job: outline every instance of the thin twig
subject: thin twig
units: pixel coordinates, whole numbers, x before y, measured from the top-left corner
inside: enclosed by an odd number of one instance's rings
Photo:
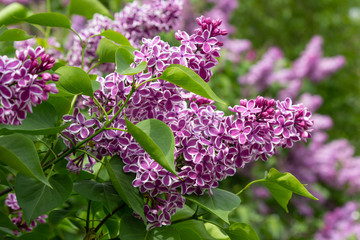
[[[121,205],[116,208],[116,209],[111,212],[113,213],[108,214],[98,225],[95,229],[94,231],[95,233],[101,228],[103,224],[105,224],[106,221],[111,217],[118,211],[122,208],[123,208],[125,204],[121,204]]]

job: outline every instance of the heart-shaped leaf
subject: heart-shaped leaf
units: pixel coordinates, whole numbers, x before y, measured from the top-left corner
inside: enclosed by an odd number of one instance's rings
[[[204,81],[200,76],[190,69],[184,66],[177,64],[173,64],[168,66],[159,78],[172,83],[189,91],[201,96],[215,101],[226,105],[226,103],[217,96],[212,90]]]
[[[164,168],[175,175],[177,175],[175,170],[174,161],[175,139],[172,130],[163,122],[159,120],[155,119],[148,119],[140,122],[135,125],[126,119],[125,120],[128,131],[150,156],[158,163]]]
[[[228,229],[225,229],[226,234],[227,233],[231,240],[259,240],[259,238],[257,234],[253,228],[249,225],[244,223],[232,223]]]
[[[17,23],[21,21],[21,19],[25,18],[27,14],[27,9],[22,5],[18,3],[15,2],[1,9],[0,14],[0,26],[3,25],[8,25]]]
[[[98,13],[107,17],[112,18],[111,14],[108,10],[100,1],[96,0],[71,0],[69,4],[69,11],[70,15],[76,14],[79,15],[86,17],[87,19],[91,19],[95,13]]]
[[[0,211],[0,227],[6,228],[14,230],[18,230],[17,226],[13,223],[11,221],[8,217],[8,216],[4,214],[4,213]]]
[[[51,27],[59,27],[71,29],[71,22],[68,17],[62,14],[58,13],[50,12],[52,13],[41,13],[32,15],[22,20],[29,23],[34,24]]]
[[[117,72],[122,75],[134,75],[139,73],[145,70],[147,66],[147,63],[143,61],[138,65],[134,68],[130,67],[130,64],[132,64],[134,60],[134,56],[132,54],[128,49],[123,47],[119,47],[116,52],[115,54],[116,66],[116,72]]]
[[[72,94],[78,95],[79,94],[87,95],[88,96],[93,97],[93,91],[90,77],[89,76],[86,72],[79,68],[70,66],[63,66],[56,70],[56,71],[60,76],[58,84],[67,91]]]
[[[119,157],[115,156],[110,159],[110,160],[106,165],[107,170],[114,187],[124,202],[138,214],[139,214],[145,222],[146,220],[143,209],[144,202],[143,198],[140,194],[138,189],[133,187],[132,182],[134,180],[134,176],[131,174],[124,173],[123,170],[124,165],[122,161]]]
[[[228,214],[237,207],[238,207],[241,201],[239,197],[232,193],[224,190],[218,189],[213,189],[213,194],[206,193],[202,195],[198,196],[199,195],[194,195],[186,196],[187,199],[197,204],[208,211],[214,214],[220,218],[227,223],[229,223]]]
[[[204,223],[198,220],[188,220],[182,222],[171,225],[171,226],[177,230],[180,235],[181,239],[202,240],[215,240],[206,230]]]
[[[23,30],[19,29],[6,29],[6,27],[3,27],[2,31],[0,34],[0,41],[23,41],[29,39],[34,37],[29,35]]]
[[[0,124],[0,134],[9,134],[14,132],[35,135],[48,135],[57,133],[61,131],[67,127],[67,125],[60,126],[56,126],[57,120],[57,116],[55,108],[51,104],[47,102],[43,102],[43,103],[39,105],[33,109],[33,113],[29,114],[26,118],[22,123],[22,125],[8,125]]]
[[[286,172],[285,173],[281,173],[275,169],[271,168],[265,179],[268,182],[272,182],[277,184],[297,194],[314,200],[319,200],[311,194],[297,178],[290,173]]]
[[[112,41],[108,39],[104,38],[102,38],[99,43],[98,47],[97,48],[97,54],[99,58],[99,63],[115,63],[115,54],[117,50],[120,46],[116,44]]]
[[[49,185],[41,167],[39,158],[35,147],[32,141],[28,138],[23,135],[19,134],[11,134],[13,135],[0,136],[0,161],[5,164],[9,166],[19,172],[29,177],[34,178],[34,182],[38,180],[45,184]]]
[[[105,37],[109,39],[118,44],[132,47],[132,46],[129,41],[125,36],[120,33],[113,30],[105,30],[105,31],[100,34],[100,35]]]
[[[23,210],[24,217],[27,223],[29,223],[37,217],[48,212],[49,211],[62,204],[70,195],[72,191],[72,182],[69,176],[64,174],[57,174],[52,176],[49,180],[52,188],[49,187],[38,181],[34,179],[21,174],[18,174],[16,178],[15,191],[19,205]]]
[[[82,180],[74,183],[74,191],[78,193],[84,197],[90,200],[102,202],[110,212],[114,210],[118,205],[117,203],[121,200],[120,196],[118,194],[111,183],[110,182],[100,183],[90,180]]]

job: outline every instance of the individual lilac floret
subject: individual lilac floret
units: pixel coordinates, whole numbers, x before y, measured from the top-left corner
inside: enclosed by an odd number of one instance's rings
[[[46,222],[47,215],[42,215],[36,218],[28,225],[23,218],[21,209],[17,202],[16,195],[13,193],[9,193],[6,198],[5,201],[5,205],[9,207],[10,211],[10,214],[14,217],[10,220],[18,227],[19,231],[15,230],[14,229],[14,234],[17,235],[22,231],[30,232],[36,227],[38,223],[43,224],[47,223]]]
[[[0,123],[8,125],[20,125],[22,121],[26,118],[27,112],[32,113],[32,108],[48,99],[50,93],[58,93],[55,83],[47,84],[46,83],[51,80],[56,81],[60,78],[58,75],[45,72],[53,67],[56,60],[45,53],[45,49],[41,47],[34,49],[29,47],[25,50],[16,50],[16,58],[9,58],[6,56],[0,56]]]
[[[331,212],[330,212],[325,215],[323,228],[318,231],[315,235],[315,240],[328,240],[351,239],[351,237],[355,239],[360,239],[360,229],[359,216],[360,216],[358,204],[355,202],[349,202],[345,205],[337,208]]]

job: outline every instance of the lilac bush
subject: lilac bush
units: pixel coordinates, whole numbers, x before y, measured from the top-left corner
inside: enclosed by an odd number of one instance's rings
[[[47,1],[48,13],[32,15],[22,21],[38,25],[45,37],[35,42],[27,33],[17,37],[15,58],[0,56],[1,105],[0,152],[0,181],[8,187],[0,192],[0,196],[7,194],[5,202],[10,211],[0,215],[6,228],[15,229],[14,234],[30,238],[39,238],[36,231],[28,234],[38,223],[51,225],[51,229],[63,228],[67,218],[82,231],[84,239],[117,238],[132,239],[136,234],[156,238],[167,235],[183,234],[190,224],[193,233],[202,239],[211,238],[203,223],[216,218],[216,228],[230,236],[239,236],[238,232],[248,232],[246,238],[257,238],[256,232],[246,223],[229,221],[229,214],[239,206],[241,193],[255,183],[263,184],[286,211],[292,193],[316,199],[292,174],[270,169],[264,178],[251,182],[236,194],[220,189],[220,182],[259,159],[266,161],[276,154],[278,148],[292,148],[297,141],[307,142],[312,136],[314,122],[311,111],[302,103],[294,104],[291,98],[280,100],[259,96],[252,99],[241,99],[237,105],[228,107],[230,116],[218,109],[214,102],[226,104],[207,85],[220,61],[221,50],[226,43],[243,44],[235,50],[243,53],[251,47],[250,41],[242,40],[229,40],[227,36],[229,31],[221,28],[222,20],[203,16],[196,18],[197,27],[188,32],[179,30],[183,1],[159,0],[129,3],[113,17],[99,1],[92,1],[98,10],[79,8],[81,1],[73,0],[69,3],[69,12],[93,17],[84,26],[84,19],[78,18],[71,21],[64,15],[50,12],[51,4]],[[272,73],[275,60],[281,57],[281,50],[273,49],[266,60],[257,66],[261,78]],[[71,31],[67,50],[63,52],[57,40],[49,36],[54,26]],[[179,42],[175,47],[160,37],[159,33],[174,30],[174,39]],[[0,38],[12,41],[14,29],[1,27]],[[232,0],[216,5],[222,11],[232,11],[236,6]],[[31,48],[39,42],[49,49],[48,54],[43,47]],[[41,104],[43,108],[36,112],[31,108]],[[102,63],[104,52],[110,56]],[[29,119],[26,124],[20,125],[25,118]],[[103,39],[111,43],[103,46]],[[9,223],[9,215],[16,228]],[[324,76],[330,72],[324,67]],[[44,222],[49,215],[49,224]]]

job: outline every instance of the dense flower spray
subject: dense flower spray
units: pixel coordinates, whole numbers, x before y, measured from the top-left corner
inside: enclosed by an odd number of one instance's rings
[[[26,118],[27,112],[32,112],[32,108],[49,98],[49,93],[57,93],[58,91],[54,83],[46,84],[49,80],[57,81],[60,77],[58,75],[45,72],[53,67],[56,60],[45,53],[45,49],[41,47],[34,49],[29,47],[25,50],[16,50],[16,58],[9,58],[6,56],[0,56],[0,123],[8,125],[19,125]]]
[[[180,46],[172,47],[157,36],[151,39],[144,39],[139,51],[135,51],[134,66],[142,61],[148,62],[147,70],[134,76],[124,76],[115,72],[97,80],[101,83],[101,89],[95,92],[96,100],[108,111],[114,107],[108,118],[114,117],[120,103],[126,99],[133,84],[141,85],[134,93],[125,111],[120,113],[109,127],[113,129],[104,131],[92,139],[92,145],[86,145],[86,150],[99,159],[105,156],[119,155],[125,164],[124,172],[132,172],[136,174],[133,185],[139,188],[146,200],[144,211],[150,228],[170,224],[170,217],[176,212],[176,208],[182,208],[185,202],[183,195],[195,193],[199,195],[218,186],[218,182],[235,173],[237,168],[243,167],[247,162],[261,158],[265,160],[276,152],[276,147],[292,147],[294,142],[310,138],[312,122],[310,118],[311,114],[303,105],[293,105],[290,99],[283,101],[270,100],[260,97],[250,100],[241,100],[239,105],[229,108],[234,112],[235,116],[224,116],[223,112],[216,110],[213,101],[188,93],[173,84],[162,80],[148,81],[150,78],[159,77],[169,64],[180,64],[188,67],[197,73],[205,81],[209,81],[212,75],[212,68],[218,64],[219,51],[223,43],[217,39],[228,32],[219,28],[222,21],[201,17],[196,20],[199,27],[190,35],[183,31],[176,32],[176,39],[180,41]],[[128,132],[120,130],[126,128],[125,115],[133,123],[152,118],[158,119],[166,123],[173,130],[176,145],[174,162],[179,178],[164,169],[147,154]],[[65,121],[72,121],[71,125],[63,131],[64,141],[69,147],[87,138],[104,124],[105,118],[101,111],[90,98],[85,98],[86,105],[91,106],[89,112],[94,118],[87,120],[77,108],[72,115],[63,116]],[[70,171],[90,170],[97,160],[90,157],[85,162],[85,154],[77,157],[68,157],[68,167]]]
[[[110,29],[123,34],[130,42],[134,47],[139,47],[142,38],[151,38],[163,31],[168,31],[175,28],[180,20],[183,1],[179,1],[171,0],[167,1],[163,0],[152,0],[141,5],[137,1],[127,4],[120,12],[115,14],[114,20],[96,13],[94,16],[79,33],[82,41],[87,43],[84,55],[84,66],[87,71],[90,67],[91,63],[97,58],[96,50],[101,38],[100,36],[93,36],[101,33],[102,31]],[[68,57],[69,65],[81,67],[81,63],[82,49],[81,42],[77,36],[73,35],[69,45],[71,46],[68,53]],[[115,69],[113,64],[101,64],[101,71],[107,73],[111,72]],[[95,69],[93,73],[102,74]]]
[[[315,240],[327,240],[350,239],[359,239],[360,237],[359,208],[357,202],[349,202],[342,207],[337,208],[331,212],[326,214],[324,220],[324,227],[317,232],[315,236]]]

